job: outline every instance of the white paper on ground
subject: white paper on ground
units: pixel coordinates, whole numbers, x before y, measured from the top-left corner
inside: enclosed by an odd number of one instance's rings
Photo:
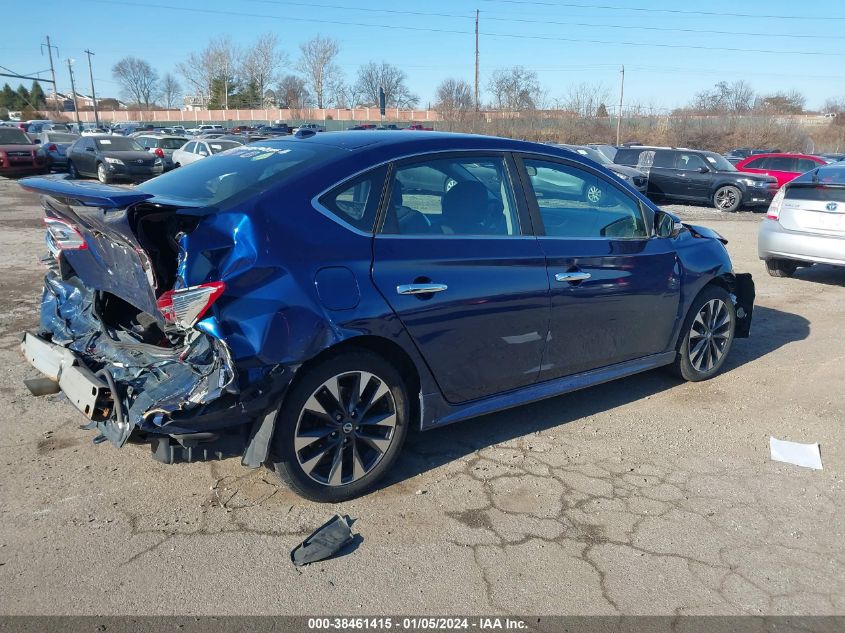
[[[808,444],[803,444],[789,441],[779,440],[770,436],[770,442],[771,460],[784,462],[804,467],[820,470],[822,469],[822,465],[820,453],[820,448],[818,443]]]

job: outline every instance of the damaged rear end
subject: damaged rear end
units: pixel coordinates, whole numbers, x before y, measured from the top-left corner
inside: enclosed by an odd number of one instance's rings
[[[250,439],[250,423],[262,419],[284,371],[279,368],[252,368],[239,376],[219,316],[219,306],[226,301],[225,272],[208,253],[235,249],[235,244],[211,244],[193,235],[213,215],[209,209],[162,202],[136,190],[51,178],[36,178],[21,182],[26,189],[42,194],[48,254],[43,260],[47,267],[41,305],[40,330],[25,333],[21,347],[26,358],[50,382],[41,381],[34,393],[62,390],[99,432],[97,441],[107,440],[120,447],[131,438],[151,440],[156,458],[168,462],[243,452]]]

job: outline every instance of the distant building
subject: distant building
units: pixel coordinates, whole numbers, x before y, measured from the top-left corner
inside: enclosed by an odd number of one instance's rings
[[[202,95],[185,95],[183,98],[184,105],[182,109],[186,111],[201,110],[206,110],[210,101],[210,96]]]
[[[45,99],[48,109],[58,108],[59,110],[63,110],[66,101],[75,102],[77,109],[82,110],[88,110],[93,109],[95,102],[93,97],[80,93],[75,94],[71,92],[67,93],[50,92],[45,95]],[[117,103],[117,109],[123,110],[127,109],[127,105],[123,102],[119,100],[111,98],[102,97],[97,99],[97,106],[102,107],[105,105],[112,107]],[[103,104],[104,101],[110,102],[107,104]]]

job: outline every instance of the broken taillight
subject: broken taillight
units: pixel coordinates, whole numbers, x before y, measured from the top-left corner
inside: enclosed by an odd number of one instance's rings
[[[58,218],[46,217],[44,220],[50,241],[57,251],[66,250],[80,250],[87,249],[87,245],[82,235],[79,231],[72,223]]]
[[[188,328],[194,325],[207,311],[225,289],[225,282],[211,282],[182,289],[165,291],[157,301],[157,306],[167,322],[183,328]]]

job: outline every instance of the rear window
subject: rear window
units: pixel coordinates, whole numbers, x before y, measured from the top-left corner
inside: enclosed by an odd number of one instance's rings
[[[77,135],[69,133],[48,133],[47,136],[49,142],[68,143],[75,141],[78,137]]]
[[[24,132],[18,128],[2,127],[0,130],[0,144],[17,144],[30,145],[31,142]]]
[[[323,163],[343,153],[343,150],[322,146],[305,146],[299,143],[269,144],[245,146],[235,144],[234,148],[207,159],[198,161],[169,172],[137,186],[136,190],[192,206],[204,206],[217,205],[234,197],[256,192],[294,177],[306,168]]]
[[[158,143],[158,147],[164,149],[178,149],[183,146],[187,142],[182,138],[165,138],[163,139],[159,139]]]

